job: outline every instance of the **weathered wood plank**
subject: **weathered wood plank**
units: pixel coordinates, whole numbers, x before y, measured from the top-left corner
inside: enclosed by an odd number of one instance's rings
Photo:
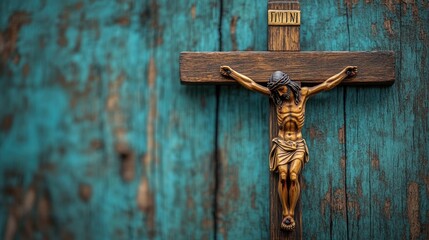
[[[0,100],[2,104],[0,118],[0,238],[101,239],[211,239],[215,236],[213,213],[214,164],[215,88],[179,86],[177,61],[180,51],[218,51],[219,1],[115,1],[48,1],[3,1],[0,10],[0,31],[3,47],[0,63]],[[301,48],[307,51],[376,50],[395,50],[397,84],[385,89],[353,88],[338,88],[308,101],[306,126],[303,132],[310,149],[311,158],[304,171],[304,185],[302,193],[303,222],[312,224],[303,225],[304,239],[387,239],[428,239],[428,131],[428,27],[429,15],[425,1],[342,1],[302,0]],[[217,237],[233,239],[267,239],[268,217],[266,191],[268,139],[267,110],[265,98],[236,87],[221,87],[219,102],[219,141],[222,163],[218,203],[223,212],[218,217]],[[222,44],[225,50],[265,50],[265,1],[236,1],[224,1]],[[243,190],[229,201],[229,194],[236,183]],[[262,162],[240,162],[237,156]],[[346,112],[344,116],[342,97],[346,97]],[[234,181],[230,175],[235,172],[240,180]],[[248,121],[240,121],[238,115],[247,117]],[[256,131],[246,130],[258,125]]]
[[[158,181],[154,193],[158,199],[155,207],[156,217],[159,222],[157,239],[215,239],[215,192],[216,120],[216,90],[212,87],[199,86],[189,87],[181,86],[179,79],[179,68],[178,59],[181,51],[219,50],[218,34],[220,3],[216,0],[190,1],[163,1],[153,0],[158,6],[158,16],[150,14],[151,18],[158,19],[160,25],[152,29],[155,34],[162,29],[162,44],[147,50],[152,53],[157,67],[156,86],[151,93],[156,95],[150,97],[158,102],[153,123],[155,127],[153,132],[156,143],[154,150],[159,162],[157,175],[151,177]],[[146,50],[134,53],[140,55],[146,55]],[[145,31],[141,29],[141,34],[146,35]]]
[[[429,98],[428,63],[429,49],[428,32],[429,11],[427,3],[416,1],[406,3],[394,2],[384,3],[375,1],[348,5],[348,19],[350,32],[351,50],[361,50],[365,49],[384,50],[393,49],[398,52],[396,59],[397,82],[389,89],[371,89],[351,88],[346,91],[346,126],[348,218],[349,239],[429,239],[427,214],[429,210],[428,173],[429,144],[427,134],[429,130],[428,104]]]
[[[301,199],[302,204],[303,234],[303,239],[347,239],[347,230],[345,162],[344,115],[344,87],[338,87],[330,91],[315,96],[308,101],[306,109],[306,124],[303,130],[303,136],[307,141],[310,153],[310,162],[305,165],[303,172],[303,187]],[[344,5],[339,4],[335,5],[330,1],[311,1],[301,0],[302,21],[301,30],[301,51],[348,51],[348,42],[346,26],[347,22]]]
[[[0,239],[178,239],[214,239],[214,183],[215,89],[200,86],[188,88],[180,86],[177,60],[181,50],[213,51],[218,49],[217,33],[219,14],[218,1],[211,0],[195,1],[88,1],[78,2],[69,0],[61,1],[48,0],[27,2],[3,1],[0,10],[0,82],[2,107],[0,111]],[[206,134],[199,134],[202,128]]]
[[[233,84],[233,80],[224,78],[219,72],[220,65],[228,65],[240,72],[250,77],[260,83],[266,83],[268,79],[274,71],[281,70],[287,72],[293,80],[312,85],[320,83],[339,71],[344,67],[348,65],[354,65],[358,66],[358,76],[352,79],[345,80],[343,85],[389,85],[393,84],[395,78],[394,63],[394,56],[393,52],[290,52],[286,53],[276,52],[257,52],[248,51],[244,52],[185,52],[181,53],[180,62],[181,68],[180,77],[182,83],[189,84]]]
[[[218,137],[219,157],[218,188],[217,201],[218,205],[217,218],[217,239],[269,239],[269,191],[268,178],[269,174],[268,161],[268,101],[265,97],[242,88],[241,86],[218,86]],[[223,2],[223,20],[221,28],[222,38],[222,50],[239,50],[248,49],[259,50],[266,49],[266,2],[262,1],[229,0]]]
[[[268,28],[267,49],[270,51],[300,51],[300,26],[279,26],[269,25]],[[268,10],[300,10],[300,6],[299,1],[295,0],[291,1],[268,0]]]

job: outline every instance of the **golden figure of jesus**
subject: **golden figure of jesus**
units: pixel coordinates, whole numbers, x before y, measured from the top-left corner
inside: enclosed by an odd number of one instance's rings
[[[304,165],[309,159],[307,146],[301,132],[305,121],[305,108],[308,98],[318,93],[332,89],[347,77],[354,77],[357,73],[357,66],[351,66],[345,67],[342,71],[326,80],[322,83],[312,87],[301,87],[298,83],[291,80],[287,74],[280,71],[274,72],[270,78],[266,87],[259,84],[248,77],[239,73],[228,66],[221,66],[220,71],[222,75],[231,77],[247,89],[261,93],[271,97],[276,107],[278,129],[278,134],[272,141],[272,147],[269,156],[269,161],[270,171],[279,173],[278,192],[282,208],[283,219],[281,223],[281,228],[285,230],[292,230],[295,228],[294,211],[300,195],[299,175]]]

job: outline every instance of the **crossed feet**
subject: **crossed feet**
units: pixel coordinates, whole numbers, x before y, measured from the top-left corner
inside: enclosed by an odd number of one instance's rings
[[[281,223],[281,229],[289,231],[291,231],[295,229],[295,222],[293,217],[291,216],[288,216],[284,217]]]

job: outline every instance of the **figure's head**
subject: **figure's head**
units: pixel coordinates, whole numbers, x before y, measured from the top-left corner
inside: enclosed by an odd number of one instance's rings
[[[299,104],[301,95],[300,91],[301,89],[300,85],[296,82],[292,81],[289,76],[285,73],[280,71],[275,71],[271,76],[268,82],[267,86],[271,92],[271,96],[274,102],[277,106],[280,106],[283,102],[284,100],[288,100],[290,97],[290,92],[291,90],[295,98],[295,104],[297,105]]]

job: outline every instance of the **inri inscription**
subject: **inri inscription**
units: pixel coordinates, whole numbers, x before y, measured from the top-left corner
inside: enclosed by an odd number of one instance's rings
[[[268,25],[300,25],[300,11],[298,10],[268,10]]]

